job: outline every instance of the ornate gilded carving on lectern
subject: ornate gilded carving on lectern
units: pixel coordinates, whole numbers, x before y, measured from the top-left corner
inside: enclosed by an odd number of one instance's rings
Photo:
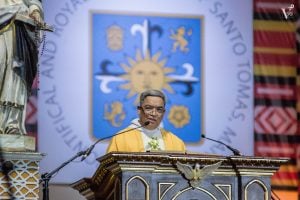
[[[201,165],[198,163],[196,163],[194,168],[187,164],[183,164],[179,162],[176,163],[177,168],[184,176],[189,182],[192,187],[195,188],[199,186],[201,181],[206,177],[210,175],[221,165],[222,161],[219,162],[211,165],[208,165],[204,166],[201,170],[200,167]]]
[[[270,179],[273,174],[277,171],[281,164],[286,163],[289,159],[281,158],[268,158],[245,156],[230,156],[230,157],[211,155],[164,152],[136,153],[115,153],[113,152],[98,159],[100,166],[92,177],[82,179],[71,185],[89,200],[95,199],[108,200],[185,200],[189,199],[198,200],[266,200],[270,199],[271,188]]]

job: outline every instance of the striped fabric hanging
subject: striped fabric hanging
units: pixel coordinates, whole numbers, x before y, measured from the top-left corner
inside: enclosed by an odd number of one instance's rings
[[[254,127],[255,145],[254,150],[256,156],[279,157],[290,157],[291,159],[289,163],[281,168],[272,178],[272,188],[281,199],[298,200],[298,176],[300,156],[300,122],[300,93],[300,80],[299,59],[297,50],[296,33],[296,23],[298,16],[298,4],[297,0],[254,0],[254,80],[254,104],[255,123]],[[278,199],[275,194],[273,198]]]

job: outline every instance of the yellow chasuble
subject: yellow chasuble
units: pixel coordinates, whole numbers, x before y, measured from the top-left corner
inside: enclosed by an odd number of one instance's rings
[[[126,133],[115,136],[111,139],[110,143],[107,149],[107,153],[114,151],[131,152],[145,152],[144,146],[141,133],[139,130],[133,130]],[[172,133],[163,129],[161,129],[160,128],[165,147],[164,151],[185,151],[185,145],[182,140],[181,140],[176,136]]]

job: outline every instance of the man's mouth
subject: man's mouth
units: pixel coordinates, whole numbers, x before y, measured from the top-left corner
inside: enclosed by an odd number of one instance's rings
[[[150,118],[146,119],[151,123],[155,123],[156,121],[156,119],[148,119]]]

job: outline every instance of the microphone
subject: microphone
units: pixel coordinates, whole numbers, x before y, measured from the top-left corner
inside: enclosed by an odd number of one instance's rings
[[[201,137],[207,139],[218,143],[223,145],[231,151],[234,155],[238,156],[242,156],[242,155],[239,150],[236,149],[222,142],[221,141],[206,137],[204,134],[201,134]]]
[[[129,129],[126,130],[113,135],[112,135],[102,138],[99,139],[93,144],[83,152],[83,157],[82,155],[81,161],[85,160],[90,154],[94,148],[97,143],[99,143],[99,142],[112,137],[125,133],[144,127],[150,124],[149,120],[148,122],[147,120],[144,124],[133,128]]]

